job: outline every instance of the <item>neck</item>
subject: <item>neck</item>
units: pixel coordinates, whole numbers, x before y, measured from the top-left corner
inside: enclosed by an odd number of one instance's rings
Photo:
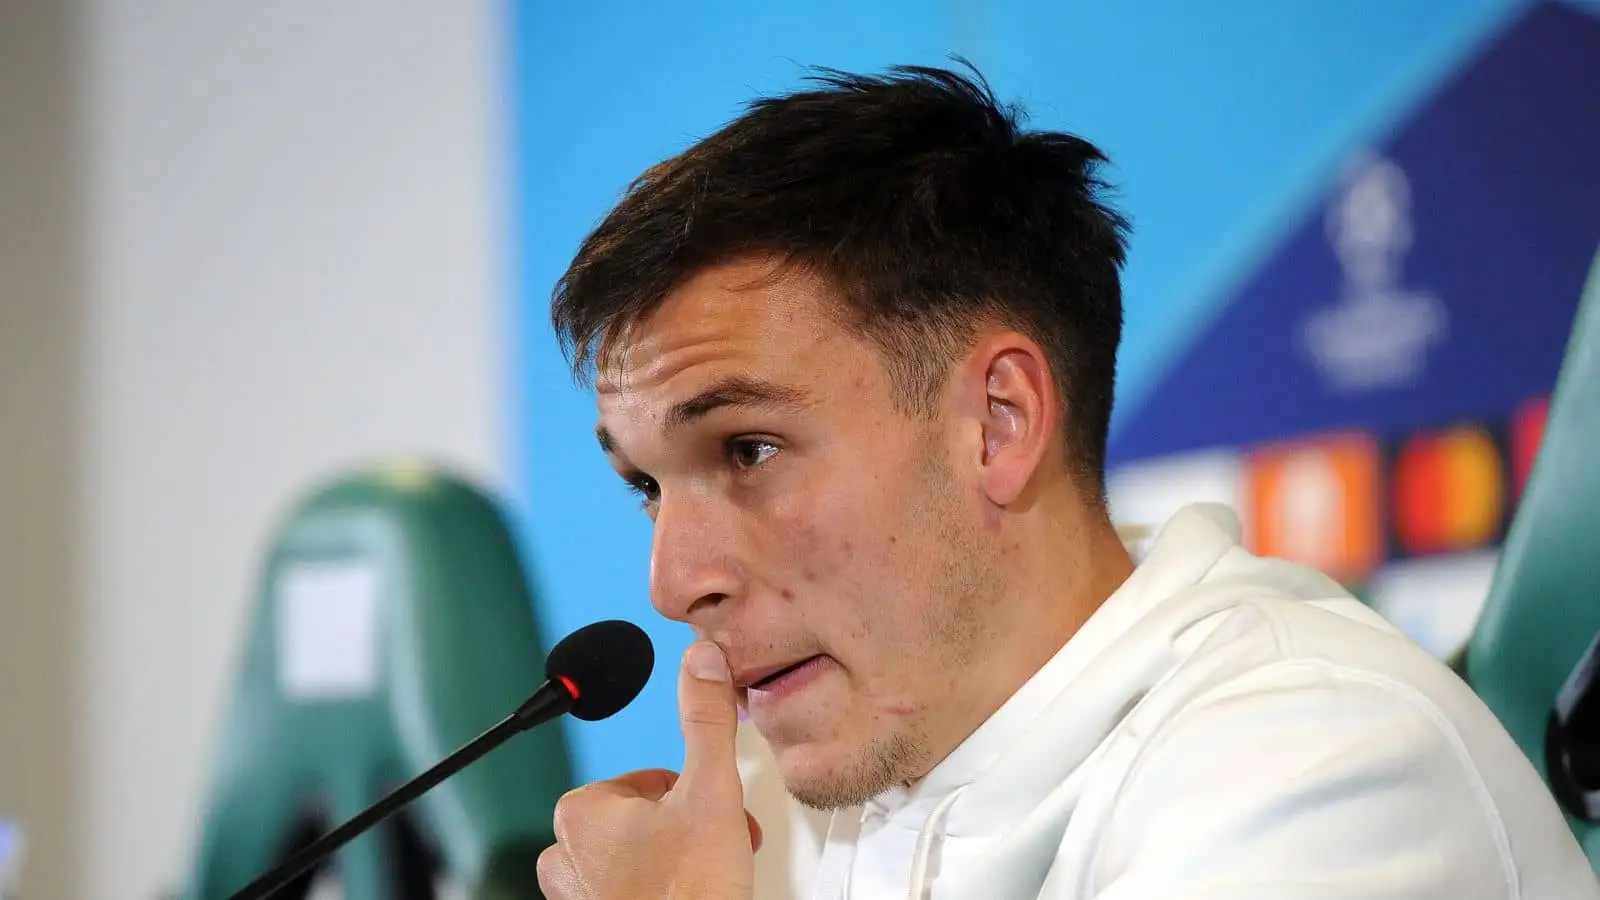
[[[1003,638],[1006,653],[1026,654],[1027,664],[1020,667],[1004,690],[1007,698],[1063,647],[1131,574],[1135,565],[1104,508],[1083,503],[1074,497],[1029,521],[1018,523],[1031,565],[1016,573],[1019,577],[1011,606],[1017,613],[1012,635]]]
[[[960,704],[962,720],[946,738],[945,747],[935,758],[942,760],[986,721],[1030,679],[1076,634],[1105,600],[1120,587],[1134,569],[1134,563],[1104,510],[1074,501],[1051,509],[1040,503],[1018,522],[1006,542],[1015,544],[1018,552],[1004,555],[1010,587],[994,617],[994,627],[978,670],[984,675]]]

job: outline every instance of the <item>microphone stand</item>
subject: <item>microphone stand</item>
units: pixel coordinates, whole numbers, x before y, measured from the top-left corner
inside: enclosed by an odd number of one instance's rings
[[[565,713],[573,706],[573,696],[550,682],[513,713],[426,771],[400,786],[346,822],[319,838],[231,896],[228,900],[264,900],[277,892],[356,837],[520,732]]]

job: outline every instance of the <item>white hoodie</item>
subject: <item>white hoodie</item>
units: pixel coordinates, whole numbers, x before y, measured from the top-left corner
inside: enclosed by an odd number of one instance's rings
[[[783,794],[769,753],[750,727],[740,736],[748,804],[767,832],[758,859],[758,898],[871,900],[882,898],[1067,898],[1191,900],[1401,900],[1596,900],[1600,895],[1595,876],[1538,775],[1492,714],[1454,674],[1328,578],[1307,568],[1253,556],[1239,546],[1237,520],[1222,507],[1196,504],[1171,518],[1134,574],[1015,696],[913,789],[894,789],[869,803],[827,817],[801,809]]]

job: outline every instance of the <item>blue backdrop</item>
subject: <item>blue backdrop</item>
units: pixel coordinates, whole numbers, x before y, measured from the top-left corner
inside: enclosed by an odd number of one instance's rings
[[[656,676],[641,700],[612,720],[572,729],[578,775],[585,780],[644,766],[676,766],[682,759],[673,701],[676,661],[687,641],[686,629],[658,620],[645,597],[649,526],[593,444],[593,396],[574,388],[548,325],[548,293],[578,243],[637,173],[732,118],[751,95],[795,86],[806,64],[870,71],[901,63],[942,63],[954,52],[974,60],[1003,97],[1023,101],[1036,125],[1077,131],[1108,150],[1134,232],[1126,280],[1127,318],[1117,428],[1135,419],[1164,377],[1331,189],[1350,151],[1377,143],[1429,102],[1438,90],[1528,11],[1514,0],[1334,3],[1221,0],[1203,5],[1166,3],[909,2],[744,4],[711,2],[562,4],[521,0],[510,5],[514,245],[514,506],[542,601],[541,615],[550,640],[599,617],[626,617],[649,629],[661,655]]]

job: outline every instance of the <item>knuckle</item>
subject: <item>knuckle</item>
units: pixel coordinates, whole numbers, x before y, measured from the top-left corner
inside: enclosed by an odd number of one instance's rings
[[[539,856],[536,862],[536,876],[541,890],[548,895],[553,895],[559,887],[562,873],[565,867],[564,862],[564,851],[558,843],[545,849]]]
[[[583,787],[567,791],[558,801],[554,809],[552,826],[557,841],[565,844],[583,817],[583,808],[586,804],[586,796]]]

